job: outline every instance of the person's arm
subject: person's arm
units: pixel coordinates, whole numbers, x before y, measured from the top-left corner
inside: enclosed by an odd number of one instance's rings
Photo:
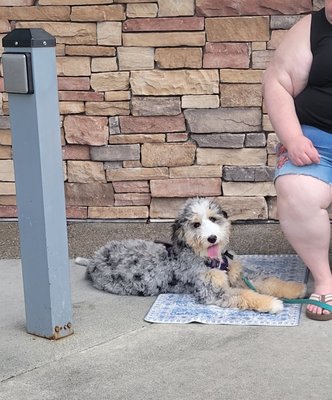
[[[263,91],[264,101],[273,127],[279,139],[287,149],[289,159],[296,165],[304,165],[319,162],[319,154],[312,144],[312,142],[304,136],[295,110],[294,99],[306,86],[312,62],[312,55],[310,47],[310,37],[311,15],[308,15],[301,20],[288,31],[279,47],[278,47],[270,64],[264,74],[263,83]]]

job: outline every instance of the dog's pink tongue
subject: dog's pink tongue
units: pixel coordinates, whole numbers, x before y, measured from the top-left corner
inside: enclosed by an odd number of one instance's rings
[[[207,251],[208,253],[208,257],[213,258],[218,258],[219,256],[219,246],[217,245],[212,245],[214,246],[210,246]]]

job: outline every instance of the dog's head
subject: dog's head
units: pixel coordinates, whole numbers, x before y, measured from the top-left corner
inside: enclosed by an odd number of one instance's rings
[[[229,236],[230,224],[225,213],[217,201],[204,198],[194,198],[188,200],[180,211],[173,225],[172,239],[174,251],[179,252],[182,248],[187,247],[191,248],[198,256],[205,257],[218,258],[227,248],[229,240]]]

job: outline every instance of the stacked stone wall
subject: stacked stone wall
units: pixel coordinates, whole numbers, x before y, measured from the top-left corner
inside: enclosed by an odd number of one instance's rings
[[[172,219],[186,198],[194,196],[216,197],[233,220],[261,220],[276,219],[275,192],[272,180],[275,161],[276,138],[262,102],[261,85],[262,75],[275,49],[286,31],[304,15],[323,6],[323,0],[42,0],[0,0],[0,40],[14,28],[42,28],[56,37],[57,64],[65,188],[68,219]],[[8,103],[8,96],[3,90],[3,78],[0,76],[0,218],[16,217],[16,202]]]

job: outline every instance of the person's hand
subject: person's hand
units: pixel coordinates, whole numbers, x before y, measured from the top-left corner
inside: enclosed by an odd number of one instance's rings
[[[304,136],[298,136],[287,143],[288,158],[294,165],[298,166],[302,166],[320,162],[320,156],[317,150],[309,139]]]

